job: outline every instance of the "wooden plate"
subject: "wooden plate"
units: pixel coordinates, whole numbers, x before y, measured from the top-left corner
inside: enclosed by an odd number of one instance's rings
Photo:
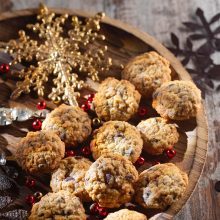
[[[108,55],[112,57],[114,61],[113,69],[108,74],[116,77],[120,77],[120,65],[126,63],[130,58],[147,51],[151,50],[155,50],[165,57],[170,61],[173,75],[173,79],[187,80],[191,80],[191,78],[184,68],[171,52],[168,51],[165,47],[152,37],[128,25],[124,24],[119,21],[107,17],[103,20],[102,27],[102,31],[106,36],[106,41],[109,48]],[[186,192],[182,198],[176,203],[171,206],[165,213],[169,214],[171,218],[178,213],[192,194],[200,177],[205,161],[207,149],[207,128],[206,117],[202,106],[195,119],[179,122],[177,123],[179,127],[180,137],[178,144],[175,146],[177,153],[176,157],[170,161],[177,164],[182,169],[188,173],[189,177],[189,184]],[[29,10],[25,10],[6,13],[0,15],[0,41],[7,41],[10,39],[17,38],[17,32],[21,29],[25,29],[26,24],[35,22],[37,10],[35,9],[31,9]],[[6,147],[12,154],[15,150],[15,144],[19,139],[21,137],[26,135],[27,129],[31,129],[31,120],[23,123],[15,123],[7,127],[0,128],[0,147],[5,149]],[[0,94],[0,104],[9,107],[22,106],[22,107],[26,106],[35,110],[36,103],[40,100],[35,98],[33,94],[23,96],[15,101],[9,99],[10,87],[12,90],[15,86],[15,80],[10,76],[9,79],[5,81],[1,79]],[[57,9],[51,9],[57,13],[65,13],[77,15],[83,18],[92,15],[79,11],[73,11]],[[24,187],[20,187],[22,193],[20,193],[18,203],[23,207],[28,209],[24,202],[24,198],[30,191]],[[149,113],[148,117],[155,115],[155,112],[150,108],[151,101],[142,100],[142,103],[149,105]],[[52,103],[48,101],[48,107],[52,109],[56,106]],[[159,159],[157,158],[148,157],[150,161]],[[42,187],[47,191],[49,187]],[[7,150],[7,154],[10,155],[10,154]]]

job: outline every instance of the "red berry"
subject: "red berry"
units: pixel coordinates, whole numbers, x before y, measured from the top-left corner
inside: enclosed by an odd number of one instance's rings
[[[7,64],[4,63],[0,65],[0,72],[2,73],[6,73],[10,70],[10,66]]]
[[[91,103],[93,100],[95,95],[93,94],[89,94],[88,99],[87,97],[87,102]]]
[[[87,102],[80,107],[86,112],[90,110],[91,108],[91,103]]]
[[[142,117],[146,115],[147,113],[147,108],[144,106],[140,106],[142,107],[139,107],[138,111],[138,115]]]
[[[32,195],[28,195],[25,199],[27,204],[32,205],[36,202],[35,197]]]
[[[65,157],[71,157],[75,156],[75,152],[72,150],[67,150],[65,153]]]
[[[138,167],[143,165],[145,163],[145,159],[143,157],[139,157],[137,161],[135,162],[135,166],[139,166]]]
[[[26,180],[25,185],[28,187],[34,187],[36,183],[36,181],[35,180],[28,177]]]
[[[152,164],[153,166],[161,163],[158,161],[153,161]]]
[[[41,130],[42,123],[41,120],[37,119],[32,123],[32,126],[35,131],[36,130]]]
[[[98,212],[99,210],[99,215],[102,217],[106,217],[108,214],[107,209],[103,207],[99,207]]]
[[[92,93],[90,94],[89,94],[88,98],[94,98],[95,96],[96,95]]]
[[[166,154],[169,159],[171,159],[176,155],[176,151],[173,149],[169,149],[165,151]]]
[[[91,152],[90,146],[86,146],[82,148],[81,151],[84,156],[88,156],[92,153]]]
[[[93,203],[90,207],[90,212],[93,214],[98,214],[99,212],[99,208],[100,208],[98,204],[97,203]]]
[[[37,108],[38,110],[42,110],[46,108],[46,102],[44,101],[40,101],[39,103],[38,101]]]

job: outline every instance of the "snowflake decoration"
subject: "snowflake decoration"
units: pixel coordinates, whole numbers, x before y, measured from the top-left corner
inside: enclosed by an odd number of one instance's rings
[[[42,5],[41,4],[38,17],[37,15],[38,22],[35,24],[28,24],[27,28],[38,34],[39,41],[32,39],[23,31],[19,31],[19,40],[11,40],[7,43],[6,52],[12,55],[14,59],[10,64],[11,65],[22,62],[22,61],[35,63],[26,68],[22,69],[18,76],[24,80],[17,82],[17,87],[12,93],[11,98],[15,99],[21,95],[21,93],[29,93],[32,88],[37,92],[39,96],[43,96],[45,89],[45,83],[48,82],[49,76],[54,75],[53,83],[54,85],[48,97],[54,101],[59,101],[63,100],[71,105],[78,105],[77,98],[80,95],[78,91],[79,90],[86,85],[84,81],[79,79],[79,73],[86,75],[94,81],[99,81],[98,73],[103,71],[108,70],[111,64],[111,59],[105,57],[106,46],[101,46],[97,49],[92,46],[92,43],[98,40],[104,40],[105,36],[99,33],[100,27],[100,22],[104,15],[103,13],[98,13],[92,18],[88,18],[84,23],[75,16],[72,17],[72,28],[66,33],[63,28],[68,16],[67,14],[56,16],[55,13],[50,12],[46,6]]]
[[[198,20],[191,22],[184,22],[183,24],[189,34],[183,47],[182,48],[178,37],[173,33],[171,33],[171,41],[173,46],[169,48],[175,55],[183,58],[181,62],[186,68],[189,72],[197,85],[202,91],[203,96],[205,96],[205,92],[210,91],[220,91],[220,83],[219,85],[220,77],[220,63],[213,60],[213,54],[220,52],[220,28],[219,24],[220,18],[220,13],[218,13],[209,20],[205,17],[203,10],[198,7],[195,14]]]

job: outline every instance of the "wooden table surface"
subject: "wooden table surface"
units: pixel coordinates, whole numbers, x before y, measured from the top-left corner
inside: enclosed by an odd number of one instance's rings
[[[180,33],[181,22],[190,20],[197,7],[199,7],[203,9],[207,18],[209,18],[220,11],[220,0],[208,0],[210,1],[194,0],[189,1],[183,0],[45,0],[47,1],[42,1],[50,7],[59,7],[71,9],[80,9],[93,12],[103,11],[110,17],[118,19],[137,27],[142,30],[147,32],[156,38],[162,43],[167,44],[170,40],[170,31],[174,32],[179,36],[180,40],[184,41],[186,37],[186,33],[182,32]],[[209,142],[207,159],[204,171],[196,189],[192,196],[175,219],[188,220],[211,220],[220,219],[220,192],[215,191],[215,183],[220,180],[220,111],[220,93],[210,92],[206,95],[205,102],[209,128]],[[40,1],[36,0],[0,0],[0,11],[6,11],[20,9],[37,7]],[[215,60],[220,64],[220,53],[215,56]]]

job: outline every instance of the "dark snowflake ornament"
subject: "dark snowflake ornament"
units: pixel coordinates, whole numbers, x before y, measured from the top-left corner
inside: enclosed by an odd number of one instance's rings
[[[0,174],[0,191],[4,191],[5,192],[7,190],[11,190],[11,189],[14,185],[14,184],[6,175],[2,174]]]
[[[0,196],[0,209],[2,209],[8,205],[13,202],[13,199],[9,196]]]
[[[212,57],[216,53],[220,52],[220,28],[219,23],[220,17],[220,13],[217,14],[210,19],[210,21],[207,20],[202,9],[198,8],[196,11],[196,18],[195,22],[182,22],[189,34],[187,38],[183,49],[180,45],[179,38],[173,33],[171,33],[171,41],[174,47],[169,47],[170,50],[177,56],[183,57],[181,61],[191,75],[193,79],[197,85],[202,91],[204,96],[208,90],[215,91],[220,91],[220,85],[216,85],[215,80],[216,82],[220,81],[220,62],[215,63]]]
[[[4,213],[0,213],[0,219],[4,219],[17,220],[23,220],[27,219],[28,215],[28,212],[26,210],[20,209],[15,209]]]

